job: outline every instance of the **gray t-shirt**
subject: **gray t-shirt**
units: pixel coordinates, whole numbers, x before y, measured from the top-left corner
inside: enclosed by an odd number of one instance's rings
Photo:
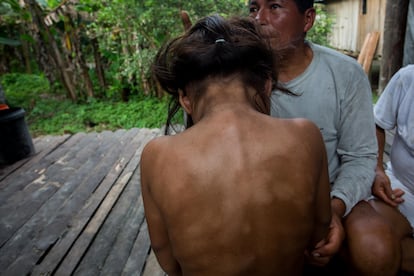
[[[332,186],[331,196],[343,200],[346,206],[346,216],[353,206],[370,195],[372,183],[374,178],[377,155],[377,145],[373,113],[371,88],[367,76],[360,65],[352,58],[331,49],[308,42],[313,52],[313,60],[306,70],[301,75],[290,81],[280,84],[298,96],[288,95],[279,91],[272,91],[271,115],[280,118],[306,118],[312,121],[320,128],[326,147],[329,166],[329,175]]]

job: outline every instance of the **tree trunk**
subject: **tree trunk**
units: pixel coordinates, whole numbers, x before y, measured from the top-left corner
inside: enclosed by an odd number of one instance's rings
[[[42,12],[36,1],[32,0],[23,0],[27,6],[32,17],[32,30],[38,44],[35,46],[39,47],[40,52],[37,54],[40,54],[39,59],[43,68],[47,70],[46,72],[51,75],[58,71],[58,75],[67,91],[68,95],[73,101],[77,100],[76,90],[73,82],[73,78],[67,64],[66,60],[61,56],[61,52],[54,38],[49,29],[44,22]],[[41,60],[43,56],[44,60]],[[44,53],[41,52],[43,49]]]
[[[45,29],[44,28],[45,32],[47,35],[49,41],[50,51],[50,52],[56,61],[58,68],[55,69],[60,73],[64,85],[70,98],[74,101],[77,101],[77,97],[73,74],[73,70],[70,70],[68,64],[65,59],[61,56],[61,52],[58,46],[56,41],[53,37],[48,27],[44,25]]]
[[[105,89],[106,87],[106,81],[105,77],[99,49],[99,44],[97,38],[91,38],[91,43],[93,51],[95,64],[96,73],[99,81],[99,83],[102,89]]]
[[[27,74],[31,74],[32,72],[32,70],[30,60],[31,60],[30,55],[30,48],[28,43],[26,40],[22,40],[21,43],[22,51],[25,64],[25,70]],[[20,33],[23,34],[24,32],[23,25],[20,25]]]
[[[70,20],[71,23],[74,31],[73,31],[71,36],[74,50],[75,54],[75,62],[77,65],[77,69],[81,72],[78,72],[81,79],[80,84],[84,86],[82,87],[78,87],[80,91],[81,90],[85,89],[86,91],[86,96],[90,98],[94,96],[93,87],[93,85],[91,79],[89,75],[89,70],[83,57],[81,42],[80,38],[78,34],[79,30],[74,27],[73,20]]]
[[[391,78],[402,66],[404,41],[406,27],[408,7],[409,0],[387,0],[386,5],[386,12],[384,26],[383,49],[383,54],[381,62],[380,76],[378,93],[381,94]]]

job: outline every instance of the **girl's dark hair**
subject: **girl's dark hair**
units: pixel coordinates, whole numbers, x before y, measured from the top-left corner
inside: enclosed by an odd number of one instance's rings
[[[258,25],[250,18],[235,17],[227,20],[217,14],[201,19],[184,34],[172,40],[163,46],[157,54],[152,68],[154,76],[164,90],[172,96],[169,108],[165,131],[168,135],[174,114],[180,109],[179,96],[179,89],[186,95],[186,87],[190,84],[199,84],[197,94],[193,98],[197,98],[204,92],[206,85],[202,85],[203,81],[211,77],[226,77],[236,73],[241,76],[241,80],[245,86],[254,88],[257,92],[259,99],[255,98],[257,108],[260,108],[259,100],[267,106],[271,106],[269,96],[265,94],[265,85],[267,80],[277,78],[274,66],[275,59],[269,44],[261,37]],[[186,128],[193,124],[190,116]]]

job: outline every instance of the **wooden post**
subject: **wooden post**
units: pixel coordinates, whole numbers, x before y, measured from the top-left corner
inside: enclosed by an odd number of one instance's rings
[[[409,2],[408,0],[387,0],[386,5],[386,9],[384,25],[383,46],[383,53],[381,63],[379,85],[378,94],[381,94],[390,79],[402,66],[404,41],[407,19],[408,6]]]
[[[358,62],[363,68],[366,74],[369,75],[369,74],[371,67],[372,62],[378,42],[379,36],[379,32],[375,31],[374,31],[367,34],[361,49],[361,51],[359,55],[357,60]]]

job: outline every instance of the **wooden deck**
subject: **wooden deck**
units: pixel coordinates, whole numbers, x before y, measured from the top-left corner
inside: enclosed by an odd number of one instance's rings
[[[113,132],[91,133],[80,133],[73,135],[39,137],[34,139],[36,154],[11,165],[0,167],[0,275],[136,275],[153,276],[164,275],[151,249],[140,192],[139,160],[143,147],[151,139],[161,133],[158,129],[132,129]],[[393,135],[387,132],[387,143],[392,141]],[[389,155],[389,144],[385,153]]]
[[[132,129],[113,132],[94,133],[57,136],[47,136],[33,139],[36,154],[11,165],[0,167],[0,275],[142,275],[155,276],[163,274],[150,248],[150,244],[140,191],[139,161],[143,146],[152,138],[160,134],[159,130],[143,129]]]

